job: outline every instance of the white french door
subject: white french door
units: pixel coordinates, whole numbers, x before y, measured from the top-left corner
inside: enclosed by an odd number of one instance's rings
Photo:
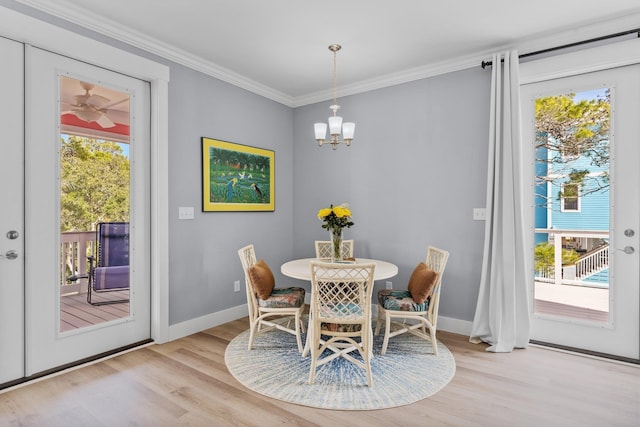
[[[640,249],[639,245],[640,225],[640,132],[640,65],[628,65],[620,67],[582,73],[573,76],[569,70],[561,78],[549,78],[523,85],[521,89],[523,128],[523,140],[531,148],[535,142],[535,99],[566,94],[588,93],[608,91],[610,95],[610,119],[609,146],[610,152],[608,185],[608,216],[608,227],[602,235],[597,237],[607,247],[608,259],[608,289],[606,283],[593,290],[590,295],[600,295],[605,305],[600,312],[605,314],[603,319],[596,320],[585,317],[566,317],[561,314],[539,313],[534,309],[536,295],[533,289],[531,295],[532,315],[531,336],[533,340],[636,360],[640,359]],[[578,53],[572,57],[543,60],[557,73],[562,74],[562,70],[581,67],[580,58],[585,58],[584,54]],[[581,284],[576,283],[560,284],[559,280],[547,287],[552,292],[559,292],[562,286],[568,291],[577,291]],[[533,185],[533,148],[529,175]],[[588,242],[589,233],[582,233],[582,242]],[[563,281],[569,277],[569,273],[562,270]],[[559,216],[564,213],[557,211],[549,214]],[[535,72],[527,77],[535,81]],[[560,277],[560,269],[556,268],[556,277]],[[578,230],[590,229],[587,224]],[[600,58],[596,51],[591,57]],[[580,236],[580,232],[575,230],[574,234]],[[539,69],[543,69],[542,65],[535,65]],[[529,200],[534,200],[532,193]]]
[[[1,202],[0,217],[0,385],[22,377],[24,373],[24,245],[23,205],[24,183],[23,177],[24,147],[23,125],[24,121],[24,92],[23,44],[0,37],[0,55],[3,59],[4,65],[0,67],[0,93],[3,100],[0,104],[0,127],[4,135],[0,139],[0,198]]]
[[[26,374],[30,375],[117,348],[150,338],[150,216],[149,201],[150,187],[149,86],[145,82],[27,45],[26,54],[25,217],[25,225],[28,232],[25,237],[26,259],[25,263],[26,309]],[[71,76],[77,79],[119,89],[130,94],[130,135],[129,154],[131,170],[130,175],[130,304],[129,315],[119,319],[69,332],[61,332],[60,323],[60,169],[60,79],[64,76]]]
[[[0,91],[3,101],[0,107],[0,123],[4,132],[0,142],[0,198],[2,205],[0,216],[0,358],[0,384],[5,384],[151,338],[150,286],[150,89],[146,82],[0,37],[0,54],[3,58],[3,65],[0,69]],[[61,330],[61,306],[60,283],[61,272],[60,193],[60,144],[60,80],[64,75],[128,92],[130,103],[130,141],[129,145],[130,173],[130,300],[128,314],[117,319],[70,331]]]

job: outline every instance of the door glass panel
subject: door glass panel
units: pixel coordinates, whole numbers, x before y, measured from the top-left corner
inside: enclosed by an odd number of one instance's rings
[[[580,323],[608,323],[612,315],[610,311],[609,260],[610,154],[611,90],[606,87],[572,93],[563,93],[537,98],[535,102],[535,142],[536,152],[535,175],[535,238],[534,260],[535,270],[534,311],[537,315],[563,318]]]
[[[60,76],[60,231],[61,235],[60,298],[60,332],[67,332],[129,316],[129,233],[130,211],[130,170],[129,153],[130,103],[129,94],[93,83],[65,76]]]

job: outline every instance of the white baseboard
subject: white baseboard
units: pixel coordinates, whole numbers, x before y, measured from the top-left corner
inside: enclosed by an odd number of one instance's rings
[[[248,312],[247,303],[234,307],[213,313],[194,319],[189,320],[173,325],[169,325],[169,341],[184,337],[222,324],[248,316]]]
[[[174,340],[235,320],[246,317],[248,312],[246,304],[237,306],[194,319],[193,319],[169,326],[169,341]],[[438,330],[469,336],[472,328],[472,322],[458,319],[439,316],[438,321]],[[372,305],[372,315],[377,317],[377,305]]]
[[[470,335],[472,328],[472,322],[448,317],[439,316],[438,318],[437,329],[440,331],[444,331],[458,334],[467,336],[471,336]]]

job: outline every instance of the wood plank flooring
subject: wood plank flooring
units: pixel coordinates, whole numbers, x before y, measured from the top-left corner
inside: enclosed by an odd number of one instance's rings
[[[224,359],[225,348],[230,340],[248,327],[248,319],[244,318],[166,344],[149,346],[7,391],[0,395],[0,425],[41,426],[273,426],[280,425],[321,426],[597,426],[640,426],[640,367],[632,366],[534,347],[503,354],[486,353],[484,345],[470,344],[465,336],[442,332],[438,333],[439,339],[452,351],[457,363],[456,376],[444,389],[429,398],[404,407],[373,411],[329,411],[300,406],[264,397],[245,388],[227,371]]]
[[[60,304],[60,330],[63,332],[129,316],[129,302],[123,303],[95,306],[88,303],[86,299],[86,294],[81,294],[62,296]],[[114,291],[100,294],[96,293],[92,293],[92,301],[97,302],[111,300],[127,299],[129,296],[129,291]]]

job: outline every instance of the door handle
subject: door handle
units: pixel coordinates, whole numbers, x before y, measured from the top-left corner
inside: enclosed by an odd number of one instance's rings
[[[629,255],[634,253],[635,251],[634,247],[631,246],[627,246],[622,249],[618,249],[619,251],[623,251],[625,254],[629,254]]]
[[[18,257],[18,253],[14,250],[9,250],[3,255],[4,254],[0,254],[0,258],[6,258],[10,260],[13,260],[17,258]]]

